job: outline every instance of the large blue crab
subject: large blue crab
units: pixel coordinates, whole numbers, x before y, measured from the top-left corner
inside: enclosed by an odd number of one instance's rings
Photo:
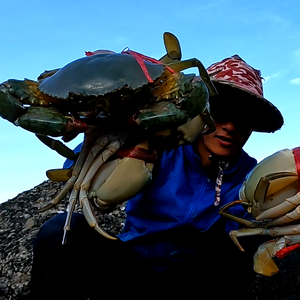
[[[39,76],[37,81],[27,80],[8,80],[0,85],[0,116],[17,125],[35,133],[41,141],[64,156],[76,161],[74,167],[69,170],[53,170],[48,172],[48,178],[55,180],[67,181],[63,189],[54,199],[52,204],[42,209],[41,211],[51,208],[59,202],[71,188],[72,190],[68,206],[68,214],[64,230],[65,236],[70,226],[70,221],[75,205],[78,200],[89,225],[106,237],[114,239],[99,226],[91,208],[90,199],[95,199],[95,203],[101,208],[105,208],[109,205],[127,200],[139,191],[151,178],[151,173],[155,156],[155,149],[169,147],[194,140],[206,128],[208,133],[214,130],[214,123],[209,114],[208,103],[209,93],[217,94],[202,63],[197,58],[181,61],[181,51],[177,38],[169,33],[165,33],[164,38],[167,54],[158,61],[130,50],[117,53],[110,51],[97,51],[70,63],[60,69],[46,71]],[[84,133],[83,146],[78,157],[62,143],[51,138],[61,136],[66,143],[80,133]],[[180,71],[192,67],[198,67],[200,77],[193,74],[186,75]]]

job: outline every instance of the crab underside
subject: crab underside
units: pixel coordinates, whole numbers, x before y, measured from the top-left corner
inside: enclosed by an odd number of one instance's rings
[[[220,214],[243,225],[244,228],[236,230],[230,232],[230,236],[242,252],[244,250],[238,241],[238,237],[254,235],[263,235],[277,238],[260,245],[254,257],[254,268],[256,272],[266,276],[271,276],[280,271],[272,259],[276,257],[282,258],[291,251],[300,247],[300,194],[299,189],[300,167],[300,148],[295,148],[291,150],[287,149],[281,150],[269,156],[259,163],[248,175],[240,191],[240,200],[235,201],[226,205],[220,209]],[[230,210],[233,206],[243,204],[254,219],[245,219],[236,216],[230,213]]]

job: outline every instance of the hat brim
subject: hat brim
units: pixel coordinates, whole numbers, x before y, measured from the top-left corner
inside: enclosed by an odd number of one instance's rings
[[[245,115],[247,112],[247,107],[252,107],[251,112],[253,115],[252,119],[254,123],[253,130],[259,132],[274,132],[281,128],[284,122],[283,116],[277,108],[268,100],[246,90],[230,82],[222,80],[223,81],[215,80],[212,77],[211,79],[217,90],[219,95],[226,95],[230,101],[230,94],[234,98],[239,98],[239,105],[242,109],[245,108]],[[243,113],[242,111],[237,113]]]

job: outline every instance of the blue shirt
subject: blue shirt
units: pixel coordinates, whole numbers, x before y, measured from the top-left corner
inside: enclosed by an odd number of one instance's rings
[[[214,206],[217,173],[210,176],[206,174],[199,157],[195,153],[192,145],[183,145],[173,150],[164,152],[160,160],[155,166],[153,180],[144,190],[129,201],[126,206],[127,216],[123,232],[118,236],[122,241],[131,243],[141,259],[154,258],[164,258],[171,259],[179,254],[189,253],[193,252],[192,246],[186,245],[182,247],[173,242],[172,239],[168,240],[168,232],[179,230],[186,227],[195,229],[198,233],[206,231],[221,218],[218,212],[221,206],[238,199],[238,191],[249,171],[256,165],[257,161],[242,150],[238,162],[224,171],[223,182],[221,189],[221,202],[219,206]],[[225,228],[227,232],[238,227],[237,223],[227,220]],[[245,210],[240,207],[234,207],[234,214],[241,216],[245,214]],[[160,237],[164,232],[166,239],[155,239],[155,236]]]

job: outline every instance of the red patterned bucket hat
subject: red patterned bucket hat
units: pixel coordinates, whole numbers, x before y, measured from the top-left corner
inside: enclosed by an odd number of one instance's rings
[[[249,65],[237,55],[225,59],[220,62],[215,63],[208,67],[207,71],[219,94],[228,96],[232,95],[233,96],[238,94],[240,105],[242,107],[247,104],[252,106],[254,125],[253,131],[264,132],[273,132],[281,128],[283,124],[283,118],[280,112],[273,104],[263,97],[262,77],[261,76],[260,71],[253,68]]]

